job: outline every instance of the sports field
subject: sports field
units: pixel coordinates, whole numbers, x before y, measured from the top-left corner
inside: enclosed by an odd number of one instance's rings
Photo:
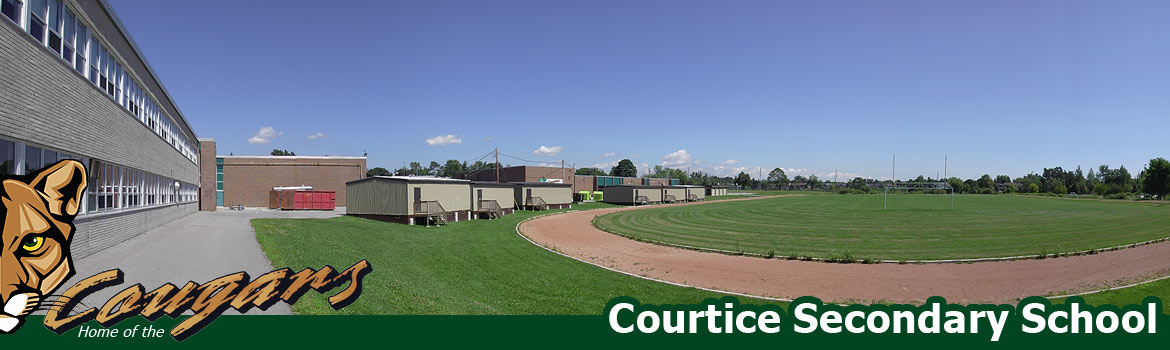
[[[542,212],[520,211],[496,220],[464,221],[441,227],[411,226],[350,217],[323,219],[254,219],[252,223],[259,243],[274,266],[300,268],[328,265],[343,269],[362,259],[368,259],[374,270],[365,277],[364,294],[353,304],[341,310],[332,310],[325,301],[325,294],[309,293],[292,307],[295,313],[304,314],[598,314],[611,298],[623,295],[635,297],[646,303],[697,303],[706,298],[719,298],[722,294],[664,284],[619,274],[563,257],[533,245],[517,235],[515,227],[523,219],[560,210]],[[613,207],[601,202],[574,206],[574,210]],[[766,301],[742,298],[746,302],[760,304]]]
[[[1019,256],[1062,253],[1097,249],[1170,237],[1170,203],[1150,203],[992,195],[956,195],[954,210],[950,210],[949,195],[890,195],[889,210],[882,210],[882,195],[808,195],[627,211],[600,216],[593,223],[601,229],[637,239],[672,244],[767,255],[827,258],[919,260]]]

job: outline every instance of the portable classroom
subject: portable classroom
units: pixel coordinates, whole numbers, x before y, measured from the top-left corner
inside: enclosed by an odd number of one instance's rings
[[[514,191],[514,196],[517,209],[531,209],[535,210],[550,209],[564,209],[571,208],[572,200],[572,184],[541,182],[522,182],[511,184],[515,186]]]
[[[658,203],[662,201],[663,187],[659,186],[631,185],[622,185],[620,186],[607,187],[603,189],[603,202],[617,204],[643,204]],[[645,197],[640,200],[639,197]]]
[[[680,185],[679,187],[683,188],[685,192],[685,197],[684,197],[686,201],[701,201],[705,199],[706,189],[704,186],[690,185]]]
[[[706,186],[707,191],[706,196],[720,196],[727,195],[727,186],[718,185]]]
[[[679,202],[683,202],[687,200],[686,189],[679,187],[671,186],[666,187],[662,187],[662,202],[667,203]]]
[[[428,177],[396,176],[375,176],[364,179],[347,182],[346,214],[379,220],[411,224],[443,224],[471,219],[472,211],[470,188],[470,181],[466,180]]]
[[[514,185],[509,183],[483,182],[475,181],[470,184],[471,205],[473,217],[482,218],[493,218],[504,215],[513,213],[515,208]]]

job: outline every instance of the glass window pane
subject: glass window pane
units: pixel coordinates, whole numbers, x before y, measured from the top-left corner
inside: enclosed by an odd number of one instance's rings
[[[19,15],[21,11],[18,5],[22,3],[12,0],[0,0],[0,12],[11,20],[15,22],[20,23]]]
[[[42,150],[39,148],[30,146],[26,146],[25,151],[25,174],[30,174],[42,168],[43,165],[42,160]]]
[[[14,165],[15,157],[15,145],[12,141],[0,140],[0,175],[9,175],[13,174],[15,169]]]

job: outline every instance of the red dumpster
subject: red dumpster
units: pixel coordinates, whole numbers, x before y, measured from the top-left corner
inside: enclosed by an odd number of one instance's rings
[[[292,206],[287,206],[283,209],[290,210],[335,210],[335,192],[331,191],[295,191],[293,194]]]

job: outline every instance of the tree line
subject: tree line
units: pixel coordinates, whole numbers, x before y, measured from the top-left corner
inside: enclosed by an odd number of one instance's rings
[[[458,173],[471,171],[495,169],[497,163],[489,162],[477,161],[473,163],[451,159],[441,164],[436,161],[431,161],[428,166],[423,166],[421,162],[414,161],[409,163],[409,165],[391,171],[382,167],[376,167],[367,170],[367,177],[376,176],[427,176],[452,177]],[[504,165],[501,167],[508,167],[512,165]]]
[[[1103,165],[1085,172],[1079,166],[1074,170],[1066,170],[1060,167],[1046,168],[1040,173],[1032,173],[1014,179],[1006,175],[993,176],[985,174],[976,179],[963,179],[951,177],[944,180],[921,176],[905,181],[899,179],[894,182],[945,182],[956,193],[977,194],[1012,193],[1062,195],[1075,194],[1091,194],[1107,198],[1121,199],[1144,195],[1156,198],[1164,198],[1170,191],[1170,162],[1163,158],[1153,158],[1136,177],[1123,166],[1113,168]],[[858,192],[867,193],[880,190],[881,186],[890,184],[889,180],[882,181],[858,177],[841,184],[827,185],[813,174],[808,177],[796,176],[790,180],[782,169],[776,168],[763,180],[754,180],[747,174],[742,172],[736,176],[733,182],[743,188],[758,189],[793,189],[797,183],[801,189],[826,189],[830,187],[840,187],[841,192]]]
[[[1032,173],[1014,179],[1006,175],[993,176],[986,174],[976,179],[963,179],[951,177],[944,180],[921,176],[906,181],[913,182],[945,182],[957,193],[975,194],[1012,193],[1064,195],[1071,194],[1092,194],[1107,198],[1127,198],[1144,195],[1163,199],[1170,191],[1170,161],[1160,157],[1152,159],[1135,178],[1123,165],[1117,168],[1103,165],[1085,172],[1079,166],[1074,170],[1065,170],[1061,167],[1045,168],[1039,173]],[[682,185],[736,185],[744,189],[774,190],[785,189],[825,189],[829,187],[843,187],[838,190],[870,193],[891,182],[856,177],[842,184],[827,183],[814,175],[805,176],[799,175],[789,178],[783,169],[776,168],[769,172],[766,179],[753,179],[745,172],[741,172],[734,177],[722,177],[699,171],[692,172],[657,165],[644,177],[678,179]],[[367,176],[410,175],[424,175],[450,177],[460,172],[495,169],[496,163],[477,161],[471,164],[452,159],[442,164],[432,160],[426,168],[419,162],[410,162],[409,166],[390,171],[380,166],[367,170]],[[637,177],[637,168],[631,160],[623,159],[608,171],[594,167],[575,169],[575,175]]]

